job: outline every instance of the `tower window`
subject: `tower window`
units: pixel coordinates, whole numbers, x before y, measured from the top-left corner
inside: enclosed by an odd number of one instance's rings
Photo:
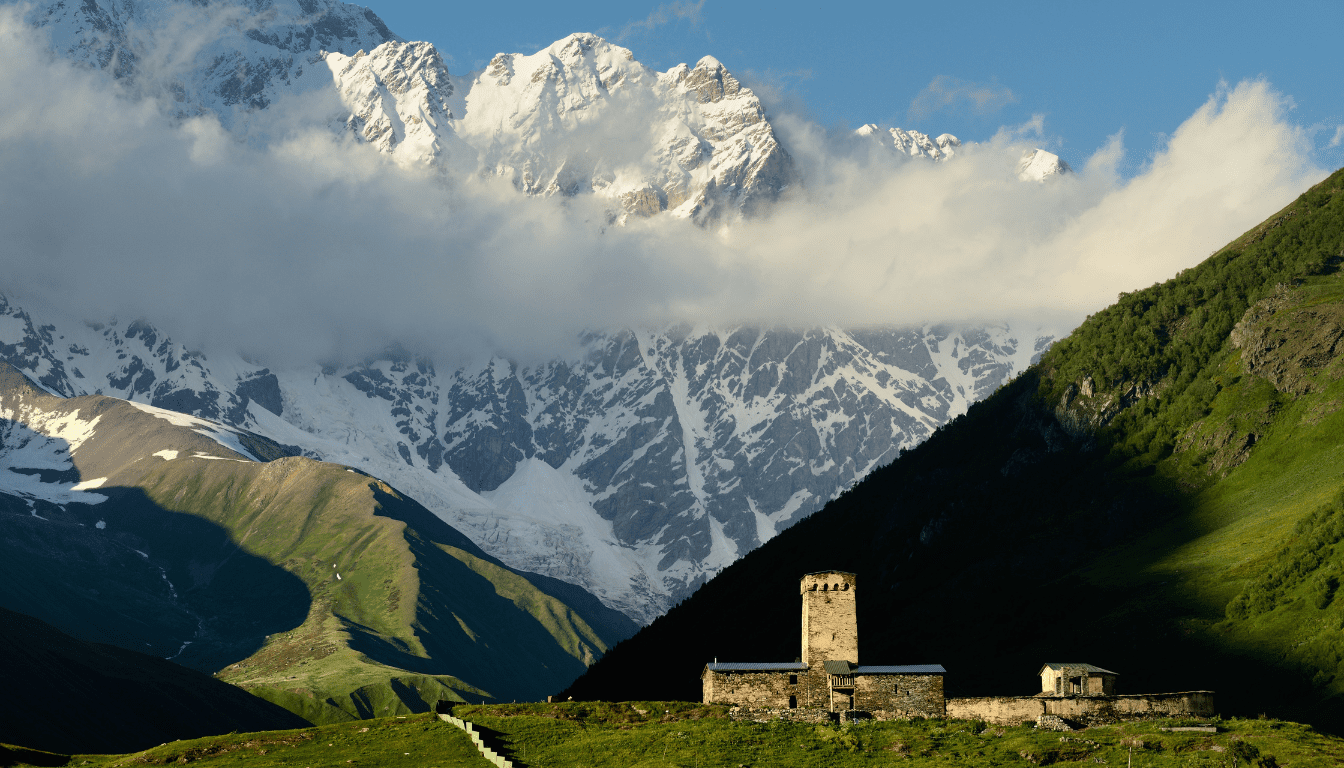
[[[796,685],[798,681],[798,677],[795,673],[789,676],[789,685]]]

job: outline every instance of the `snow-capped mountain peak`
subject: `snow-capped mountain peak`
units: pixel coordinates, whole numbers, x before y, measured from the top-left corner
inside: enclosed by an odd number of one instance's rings
[[[702,58],[693,69],[683,64],[659,75],[635,60],[631,51],[591,34],[574,34],[533,55],[499,54],[469,85],[461,118],[453,125],[462,138],[480,150],[480,173],[509,177],[517,188],[530,194],[571,195],[589,192],[610,199],[619,209],[618,217],[650,215],[666,209],[693,219],[729,211],[745,212],[773,197],[792,180],[792,162],[776,138],[758,99],[712,57]]]
[[[936,161],[943,161],[951,158],[962,143],[957,137],[947,133],[938,136],[936,140],[923,133],[913,130],[905,131],[897,127],[884,131],[875,124],[866,124],[853,132],[856,136],[868,139],[902,156],[919,157]]]
[[[1020,180],[1029,181],[1043,182],[1048,178],[1068,173],[1072,170],[1059,156],[1038,148],[1025,153],[1017,165],[1016,173]]]
[[[452,80],[437,50],[429,43],[388,41],[366,53],[361,49],[350,57],[335,51],[320,54],[336,84],[341,101],[350,111],[343,121],[346,127],[365,141],[404,164],[443,164],[443,157],[470,153],[453,134],[450,127],[454,117],[450,104],[454,89]]]

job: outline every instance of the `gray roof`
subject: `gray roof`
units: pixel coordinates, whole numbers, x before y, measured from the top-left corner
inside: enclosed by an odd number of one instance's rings
[[[836,675],[846,675],[851,674],[852,669],[856,666],[845,660],[824,660],[823,665],[824,669],[827,674]]]
[[[804,671],[808,670],[808,665],[800,662],[781,663],[777,662],[761,662],[757,663],[739,662],[712,662],[706,665],[708,670],[716,672],[739,671]]]
[[[1090,673],[1101,673],[1105,674],[1118,675],[1118,673],[1085,663],[1047,663],[1042,666],[1041,671],[1038,671],[1038,675],[1047,668],[1057,670],[1066,667],[1078,669],[1079,668]]]
[[[918,675],[945,674],[946,670],[942,665],[936,664],[912,665],[859,666],[853,669],[851,674],[860,675]]]

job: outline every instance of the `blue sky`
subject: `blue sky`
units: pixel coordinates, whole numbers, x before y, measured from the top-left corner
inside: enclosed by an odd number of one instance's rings
[[[827,2],[615,2],[608,0],[569,2],[446,3],[429,0],[366,0],[401,37],[435,43],[456,75],[482,67],[497,51],[531,53],[574,31],[596,32],[633,50],[637,60],[660,70],[712,54],[778,107],[803,110],[822,125],[856,127],[867,121],[984,141],[1001,126],[1017,126],[1043,115],[1046,145],[1077,166],[1123,128],[1127,153],[1121,172],[1133,173],[1220,84],[1263,77],[1296,104],[1292,121],[1313,130],[1319,164],[1330,169],[1344,163],[1339,131],[1344,122],[1344,65],[1338,57],[1344,12],[1341,0],[1296,0],[1292,3],[1210,2],[863,3]]]

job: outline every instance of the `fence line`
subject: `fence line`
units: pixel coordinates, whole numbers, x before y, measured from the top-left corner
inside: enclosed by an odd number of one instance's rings
[[[470,722],[461,719],[449,714],[438,713],[439,718],[465,731],[481,753],[490,763],[500,768],[514,768],[514,763],[486,746],[481,737]]]

